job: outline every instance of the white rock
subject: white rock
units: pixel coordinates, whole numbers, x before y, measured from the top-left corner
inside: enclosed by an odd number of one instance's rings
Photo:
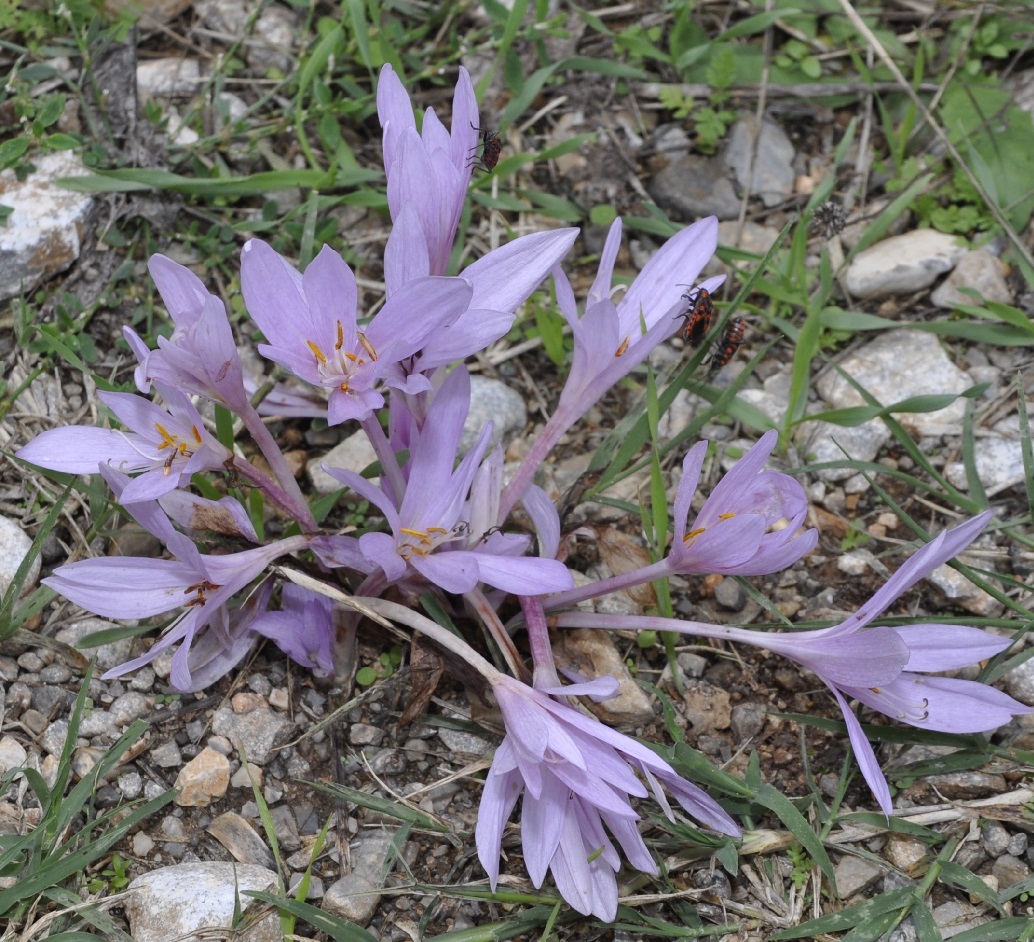
[[[947,565],[942,565],[936,569],[927,577],[930,582],[943,592],[945,596],[953,601],[966,611],[984,617],[999,616],[1004,606],[989,594],[975,585],[961,573]]]
[[[295,62],[291,51],[295,43],[294,34],[294,18],[290,10],[278,4],[273,4],[264,9],[256,21],[253,39],[246,40],[245,56],[250,66],[257,69],[275,69],[283,73],[289,72]]]
[[[774,206],[782,202],[792,194],[795,175],[792,165],[794,154],[793,145],[779,125],[763,119],[759,129],[754,115],[747,115],[732,127],[723,157],[725,163],[734,170],[740,187],[752,195],[759,196],[766,206]]]
[[[20,525],[5,517],[0,516],[0,595],[4,594],[12,584],[16,573],[31,548],[32,540]],[[31,564],[22,586],[22,594],[32,589],[38,580],[41,564],[38,554]]]
[[[25,767],[28,755],[24,747],[13,736],[4,736],[0,741],[0,777],[12,769]]]
[[[994,432],[984,435],[977,435],[974,442],[974,458],[977,474],[988,496],[992,497],[1004,490],[1022,483],[1026,477],[1018,428],[1009,430],[1005,422],[996,424]],[[953,462],[945,466],[945,476],[952,485],[962,490],[969,490],[969,484],[965,466],[962,462]],[[1018,426],[1018,420],[1014,415],[1012,424]]]
[[[872,554],[863,550],[857,550],[846,553],[838,558],[837,563],[838,570],[848,575],[860,576],[867,572],[870,568],[872,558]]]
[[[204,80],[198,60],[180,57],[170,57],[139,62],[137,66],[137,92],[143,100],[154,97],[191,96],[197,91]]]
[[[967,251],[954,237],[931,229],[920,229],[884,240],[858,254],[849,266],[846,275],[846,288],[852,295],[862,298],[873,298],[899,294],[912,294],[929,286],[941,275],[951,270]]]
[[[883,422],[875,419],[854,427],[843,426],[825,422],[808,422],[801,425],[797,436],[802,443],[801,450],[810,463],[842,462],[852,461],[869,462],[874,461],[881,447],[891,435]],[[846,467],[822,469],[816,472],[820,479],[829,482],[845,481],[856,476],[856,469]]]
[[[959,305],[980,305],[985,302],[1012,303],[1013,297],[1005,279],[1007,268],[998,258],[986,251],[976,250],[965,254],[942,284],[931,293],[931,302],[939,307],[952,309]],[[983,301],[962,292],[962,288],[975,290]]]
[[[62,151],[33,158],[36,169],[25,181],[18,181],[12,169],[0,172],[0,203],[13,208],[5,225],[0,228],[0,301],[32,290],[43,281],[68,268],[80,256],[81,238],[93,200],[91,196],[62,188],[53,182],[59,178],[85,175],[89,172],[72,152]]]
[[[513,433],[523,428],[527,421],[527,410],[523,397],[501,381],[475,374],[471,379],[471,403],[459,446],[459,454],[463,455],[472,448],[487,421],[493,421],[493,429],[487,451],[489,452]]]
[[[256,865],[215,862],[192,862],[158,869],[136,878],[130,883],[125,908],[134,942],[171,942],[175,939],[209,937],[198,932],[205,928],[228,929],[232,923],[236,900],[242,912],[257,904],[253,898],[243,895],[244,890],[267,890],[276,888],[278,878],[274,872]],[[235,937],[240,942],[282,942],[278,914],[271,912],[254,925]]]
[[[307,461],[306,470],[315,490],[321,494],[330,494],[344,486],[339,480],[324,470],[323,465],[349,470],[358,474],[377,460],[377,456],[365,432],[358,431],[348,437],[325,455]],[[371,483],[377,484],[379,478],[372,478]]]
[[[898,330],[885,333],[840,360],[840,367],[884,406],[917,396],[936,394],[957,394],[974,385],[971,377],[953,364],[934,335],[920,331]],[[964,418],[965,402],[957,400],[944,409],[929,413],[902,413],[895,416],[898,421],[922,435],[957,434]],[[864,405],[862,398],[840,373],[831,369],[820,376],[816,385],[821,397],[835,409]]]
[[[781,372],[765,378],[762,389],[750,388],[743,389],[737,394],[739,398],[759,409],[775,424],[780,424],[786,412],[791,383],[791,376],[789,372]]]
[[[133,639],[125,638],[101,646],[91,647],[80,645],[81,641],[91,635],[116,628],[118,624],[98,618],[90,617],[74,622],[59,630],[55,636],[57,640],[83,651],[90,659],[96,656],[99,672],[104,672],[126,662],[132,657]]]

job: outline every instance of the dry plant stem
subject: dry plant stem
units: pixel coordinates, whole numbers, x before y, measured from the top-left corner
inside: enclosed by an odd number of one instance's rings
[[[507,665],[514,676],[525,680],[529,679],[527,670],[520,655],[495,610],[480,590],[475,589],[464,594],[464,598],[477,615],[489,632],[499,648]]]
[[[280,566],[276,568],[278,573],[298,585],[327,597],[363,615],[393,632],[398,632],[392,621],[403,624],[431,639],[475,668],[493,684],[506,677],[481,655],[459,637],[428,618],[402,605],[381,598],[358,598],[348,595],[335,587],[299,571]]]
[[[1029,266],[1034,270],[1034,257],[997,205],[989,196],[985,188],[970,168],[928,108],[906,79],[878,39],[864,22],[849,0],[838,0],[847,17],[875,51],[877,55],[894,76],[900,87],[911,99],[935,135],[964,173],[1007,236],[1015,249]]]

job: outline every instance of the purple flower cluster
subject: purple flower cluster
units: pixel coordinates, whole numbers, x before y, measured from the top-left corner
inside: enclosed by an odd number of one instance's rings
[[[507,730],[486,778],[476,837],[478,854],[495,888],[505,826],[520,799],[524,861],[536,887],[550,874],[563,897],[580,912],[614,920],[622,859],[647,874],[659,871],[638,827],[637,801],[651,798],[673,819],[667,794],[702,826],[735,837],[740,829],[720,805],[646,746],[589,717],[571,697],[613,697],[618,683],[609,676],[562,685],[552,659],[547,614],[557,626],[659,629],[760,645],[810,670],[829,687],[841,708],[862,774],[885,812],[891,812],[891,793],[849,700],[921,728],[954,732],[989,730],[1030,709],[986,685],[931,674],[964,667],[1004,650],[1009,642],[975,628],[932,624],[895,628],[872,625],[904,591],[969,544],[991,518],[985,513],[928,542],[854,617],[822,631],[777,634],[661,618],[605,616],[573,610],[577,603],[635,585],[684,574],[762,575],[786,569],[815,549],[820,534],[806,525],[809,504],[799,482],[765,466],[779,438],[770,430],[692,511],[709,445],[701,441],[687,452],[673,503],[673,543],[662,560],[579,588],[561,556],[561,523],[554,502],[532,481],[560,439],[601,397],[680,327],[688,283],[711,293],[723,278],[698,279],[717,245],[717,219],[703,219],[668,239],[620,296],[612,281],[621,238],[620,219],[609,232],[594,281],[580,310],[561,264],[579,233],[564,228],[515,238],[449,275],[480,124],[470,77],[460,68],[449,131],[430,108],[418,128],[408,95],[391,66],[383,67],[377,93],[392,228],[384,254],[385,298],[373,316],[365,311],[354,271],[327,245],[302,271],[260,239],[242,247],[241,291],[248,313],[264,338],[257,351],[312,390],[308,397],[280,387],[258,407],[251,400],[259,381],[246,377],[225,307],[189,269],[156,254],[149,268],[174,325],[173,334],[152,349],[128,327],[124,333],[137,359],[136,391],[99,394],[113,424],[46,430],[17,453],[24,461],[59,472],[102,475],[127,513],[166,547],[164,558],[106,557],[67,562],[43,581],[82,608],[113,619],[170,618],[158,642],[105,676],[121,675],[172,649],[171,684],[177,691],[201,690],[235,667],[260,638],[268,639],[299,665],[322,676],[333,674],[338,637],[354,629],[359,602],[391,612],[479,670],[493,687]],[[460,443],[472,402],[466,361],[508,332],[522,303],[550,276],[573,341],[572,361],[556,408],[507,484],[488,422],[467,450]],[[323,530],[259,409],[268,414],[322,416],[332,427],[351,421],[365,432],[379,461],[376,481],[333,465],[325,471],[377,510],[384,524],[357,534]],[[503,675],[464,640],[383,597],[410,599],[433,592],[445,608],[479,618],[512,672]],[[503,603],[516,596],[532,659],[531,675],[501,616]],[[295,558],[325,572],[325,581],[284,582],[284,564]],[[233,493],[214,501],[193,490],[198,474],[221,487],[251,491],[247,507]],[[231,413],[244,445],[210,418],[214,407]],[[511,521],[519,503],[536,538]],[[261,521],[264,503],[280,514]]]

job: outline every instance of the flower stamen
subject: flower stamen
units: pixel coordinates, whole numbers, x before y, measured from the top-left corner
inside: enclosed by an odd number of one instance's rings
[[[315,357],[318,366],[323,367],[327,366],[327,358],[319,346],[310,340],[306,340],[306,343]]]
[[[878,687],[870,687],[871,692],[887,701],[887,707],[877,707],[888,716],[893,716],[897,719],[914,725],[926,721],[929,717],[929,699],[924,697],[921,701],[910,701],[895,693],[890,693],[886,689]],[[917,678],[914,683],[922,683]]]

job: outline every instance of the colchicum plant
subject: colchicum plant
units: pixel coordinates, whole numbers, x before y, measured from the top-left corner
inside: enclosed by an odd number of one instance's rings
[[[916,552],[855,616],[824,630],[775,633],[654,617],[597,614],[576,609],[579,602],[678,574],[762,575],[790,567],[814,549],[820,534],[806,526],[808,501],[794,478],[765,468],[778,436],[771,430],[726,474],[693,516],[692,507],[708,446],[704,441],[688,449],[674,500],[672,545],[663,559],[635,570],[578,588],[561,552],[561,523],[555,503],[532,481],[560,439],[607,391],[679,329],[693,290],[714,291],[723,279],[697,280],[717,247],[717,219],[703,219],[667,240],[618,299],[611,280],[621,238],[621,220],[613,223],[582,310],[560,265],[576,240],[577,229],[558,229],[515,238],[450,276],[448,267],[471,174],[479,121],[470,76],[460,68],[449,132],[432,109],[418,126],[401,80],[388,64],[381,72],[377,97],[392,227],[385,251],[386,301],[373,317],[360,310],[356,278],[346,262],[327,245],[302,272],[260,239],[244,244],[241,265],[241,294],[265,341],[257,350],[313,390],[309,397],[279,386],[256,408],[223,303],[189,270],[158,254],[149,267],[175,329],[152,350],[128,327],[125,335],[137,358],[136,391],[100,394],[120,428],[70,427],[45,431],[18,452],[22,460],[53,471],[102,475],[127,513],[166,547],[165,558],[104,557],[67,563],[43,581],[72,602],[105,618],[140,619],[171,612],[173,620],[145,654],[108,672],[117,677],[174,648],[170,683],[177,691],[197,691],[228,673],[261,637],[270,640],[299,665],[324,676],[334,672],[335,623],[354,633],[361,608],[412,626],[481,673],[499,705],[506,731],[485,778],[475,846],[493,889],[499,880],[502,833],[519,800],[526,870],[537,888],[550,872],[561,895],[577,911],[611,921],[616,917],[621,860],[648,874],[660,869],[640,834],[638,804],[652,798],[670,819],[676,815],[668,796],[702,827],[734,837],[741,831],[727,810],[650,748],[589,716],[576,698],[608,699],[618,688],[614,677],[560,679],[551,651],[550,627],[659,630],[757,645],[810,670],[831,690],[841,708],[862,775],[885,814],[892,812],[891,793],[850,701],[925,730],[984,732],[1032,709],[978,682],[933,675],[969,666],[1004,650],[1010,642],[974,627],[934,624],[882,628],[873,624],[905,590],[970,544],[991,518],[987,512],[941,534]],[[489,422],[466,452],[459,447],[472,393],[465,361],[507,333],[521,304],[549,277],[574,340],[573,358],[558,405],[507,484]],[[352,420],[364,430],[380,463],[376,481],[335,466],[325,470],[382,514],[385,526],[356,535],[322,530],[261,414],[322,416],[331,426]],[[212,501],[190,490],[196,474],[225,474],[278,510],[280,539],[260,540],[245,507],[231,496]],[[505,673],[458,636],[392,599],[414,600],[432,592],[447,611],[475,616],[498,647]],[[210,432],[197,400],[228,410],[265,460],[253,464]],[[221,555],[202,552],[204,531],[217,531],[250,548]],[[511,521],[518,505],[535,530],[535,540]],[[514,625],[525,630],[530,666],[513,640]]]

